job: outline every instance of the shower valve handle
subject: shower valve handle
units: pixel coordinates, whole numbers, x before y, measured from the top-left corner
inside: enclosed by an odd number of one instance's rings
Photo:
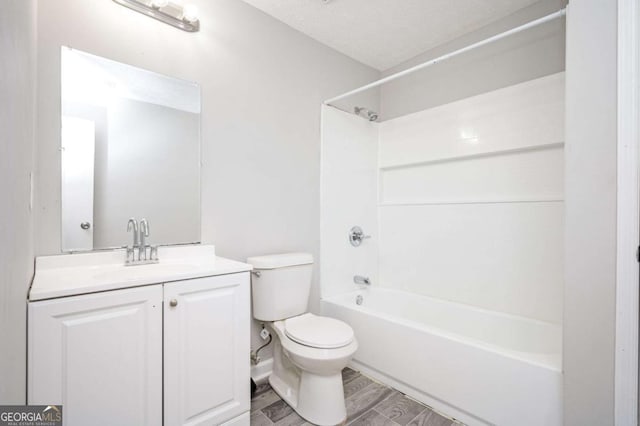
[[[369,235],[365,235],[363,230],[359,226],[355,226],[353,227],[352,227],[349,233],[349,240],[352,246],[357,247],[361,245],[364,239],[367,239],[372,237]]]

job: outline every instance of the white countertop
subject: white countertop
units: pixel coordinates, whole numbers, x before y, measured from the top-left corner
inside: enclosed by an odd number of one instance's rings
[[[251,271],[251,265],[215,256],[215,247],[211,245],[189,245],[185,246],[160,247],[158,254],[160,260],[159,264],[124,266],[125,256],[124,250],[37,257],[34,279],[27,299],[32,301],[147,285],[210,276]]]

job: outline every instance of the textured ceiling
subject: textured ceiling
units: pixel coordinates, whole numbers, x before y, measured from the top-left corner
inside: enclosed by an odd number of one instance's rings
[[[409,59],[425,51],[489,24],[539,0],[328,0],[243,0],[248,3],[314,39],[378,70],[385,70]]]

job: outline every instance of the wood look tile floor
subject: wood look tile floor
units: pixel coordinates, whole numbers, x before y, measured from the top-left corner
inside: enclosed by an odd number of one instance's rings
[[[446,426],[461,425],[461,423],[441,415],[430,408],[411,399],[398,391],[378,383],[354,370],[347,368],[343,372],[343,379],[346,402],[347,416],[346,424],[356,426]],[[313,425],[304,420],[273,391],[268,384],[259,385],[251,402],[251,426],[262,426],[281,425],[292,426]]]

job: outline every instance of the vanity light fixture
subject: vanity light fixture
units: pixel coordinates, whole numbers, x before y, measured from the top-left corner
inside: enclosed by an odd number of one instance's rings
[[[183,8],[183,20],[184,20],[190,23],[198,22],[198,11],[196,6],[191,4],[186,4]]]
[[[114,2],[168,24],[188,32],[199,32],[200,24],[197,14],[197,10],[195,6],[191,5],[183,5],[177,4],[168,0],[113,0]]]

